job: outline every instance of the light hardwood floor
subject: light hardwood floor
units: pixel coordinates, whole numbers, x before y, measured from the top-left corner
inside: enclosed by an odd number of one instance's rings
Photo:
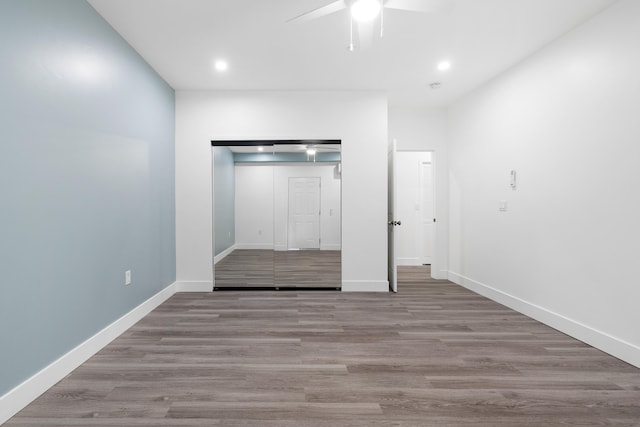
[[[6,426],[264,426],[271,427],[400,426],[548,427],[563,426],[640,426],[640,370],[513,311],[447,281],[430,281],[426,267],[401,267],[398,294],[300,291],[223,292],[175,295],[8,422]]]

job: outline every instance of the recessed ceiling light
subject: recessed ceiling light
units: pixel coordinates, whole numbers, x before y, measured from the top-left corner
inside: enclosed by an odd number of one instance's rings
[[[381,8],[381,3],[377,0],[356,0],[351,6],[351,14],[354,19],[359,22],[364,22],[373,20],[380,12]]]
[[[451,67],[451,63],[448,61],[442,61],[437,65],[437,69],[441,71],[446,71],[450,69]]]
[[[223,72],[227,70],[228,69],[228,65],[227,61],[223,60],[216,60],[214,65],[216,70],[220,72]]]

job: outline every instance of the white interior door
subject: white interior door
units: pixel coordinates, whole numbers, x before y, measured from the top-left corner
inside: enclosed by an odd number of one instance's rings
[[[395,251],[396,243],[396,234],[394,230],[396,226],[400,225],[400,221],[397,221],[395,217],[397,203],[396,198],[397,191],[396,190],[395,174],[396,166],[396,140],[393,140],[389,147],[388,156],[388,278],[390,290],[397,293],[397,267]]]
[[[289,178],[289,200],[288,204],[289,208],[288,221],[288,249],[320,249],[320,186],[321,179],[318,177],[305,177],[303,178]]]
[[[434,207],[433,167],[431,162],[422,162],[420,170],[421,180],[421,203],[422,201],[421,217],[422,235],[420,241],[422,245],[421,252],[421,264],[431,264],[434,238],[434,216],[435,212]]]

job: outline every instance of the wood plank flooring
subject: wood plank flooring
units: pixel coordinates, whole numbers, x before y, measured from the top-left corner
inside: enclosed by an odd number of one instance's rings
[[[311,250],[285,251],[261,250],[248,250],[235,250],[215,265],[215,288],[252,288],[256,287],[285,288],[336,288],[341,286],[341,251]]]
[[[640,370],[450,282],[429,280],[427,267],[401,267],[398,294],[291,291],[187,293],[175,295],[5,424],[9,426],[261,426],[274,427],[397,426],[551,427],[560,426],[640,426]]]

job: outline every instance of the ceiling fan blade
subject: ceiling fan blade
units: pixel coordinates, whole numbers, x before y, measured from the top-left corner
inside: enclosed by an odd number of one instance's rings
[[[371,47],[373,43],[373,39],[375,31],[376,21],[369,21],[367,22],[359,22],[355,25],[357,25],[356,41],[356,46],[361,49],[367,49]]]
[[[292,18],[286,21],[287,23],[292,22],[304,22],[319,18],[339,11],[347,7],[345,0],[338,0],[330,3],[326,5],[302,14]]]
[[[450,12],[453,7],[453,2],[450,0],[386,0],[384,3],[384,7],[392,9],[427,13],[446,12]]]

